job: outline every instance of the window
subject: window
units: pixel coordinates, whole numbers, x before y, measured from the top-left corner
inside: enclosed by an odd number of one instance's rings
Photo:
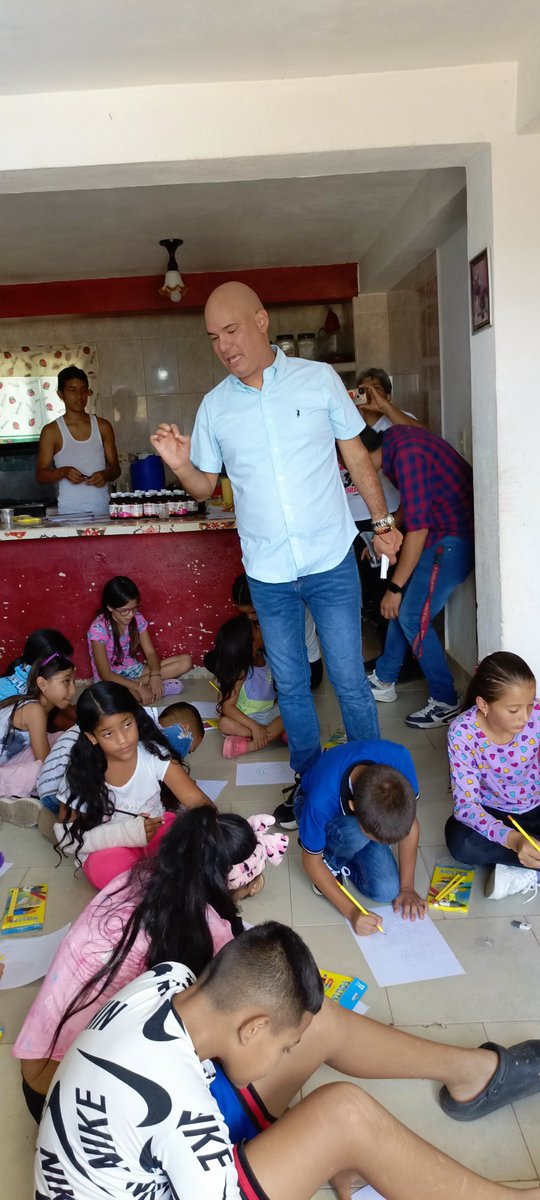
[[[43,426],[63,414],[65,408],[57,393],[57,376],[59,371],[70,364],[80,367],[88,374],[90,399],[89,411],[94,411],[97,397],[97,348],[86,345],[75,347],[25,347],[9,350],[0,350],[0,443],[38,441]]]

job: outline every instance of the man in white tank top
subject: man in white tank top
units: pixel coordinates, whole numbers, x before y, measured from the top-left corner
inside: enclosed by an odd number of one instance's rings
[[[120,471],[113,429],[109,421],[85,412],[88,399],[88,376],[79,367],[65,367],[58,375],[58,394],[66,406],[66,415],[49,423],[42,430],[39,444],[36,475],[38,482],[45,484],[58,484],[58,510],[60,514],[91,512],[96,517],[109,516],[109,497],[107,483],[119,477]]]

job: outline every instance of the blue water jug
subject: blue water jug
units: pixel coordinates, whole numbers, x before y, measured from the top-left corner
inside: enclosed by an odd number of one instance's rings
[[[165,471],[162,459],[157,455],[153,455],[149,454],[143,458],[139,458],[133,461],[130,468],[132,486],[134,490],[149,491],[159,491],[165,487]]]

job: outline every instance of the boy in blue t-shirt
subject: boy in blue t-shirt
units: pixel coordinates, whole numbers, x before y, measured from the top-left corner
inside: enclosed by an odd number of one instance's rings
[[[356,933],[366,935],[374,933],[382,918],[373,914],[363,915],[347,898],[337,885],[336,878],[346,884],[348,876],[362,894],[379,903],[392,903],[396,912],[401,908],[404,919],[424,916],[428,904],[413,889],[419,832],[416,810],[418,783],[411,755],[405,747],[381,739],[349,742],[325,752],[304,776],[295,803],[303,865],[315,889],[328,899],[347,917]],[[392,843],[399,843],[399,871],[390,847]]]

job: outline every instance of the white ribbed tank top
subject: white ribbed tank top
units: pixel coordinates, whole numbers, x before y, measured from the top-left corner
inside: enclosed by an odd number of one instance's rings
[[[62,446],[54,457],[54,467],[71,466],[88,476],[106,467],[106,460],[101,436],[96,415],[90,415],[91,429],[90,437],[83,441],[76,440],[70,433],[62,416],[56,418],[62,438]],[[63,478],[58,485],[58,513],[92,512],[97,517],[109,515],[109,492],[107,486],[100,488],[83,483],[76,485]]]

